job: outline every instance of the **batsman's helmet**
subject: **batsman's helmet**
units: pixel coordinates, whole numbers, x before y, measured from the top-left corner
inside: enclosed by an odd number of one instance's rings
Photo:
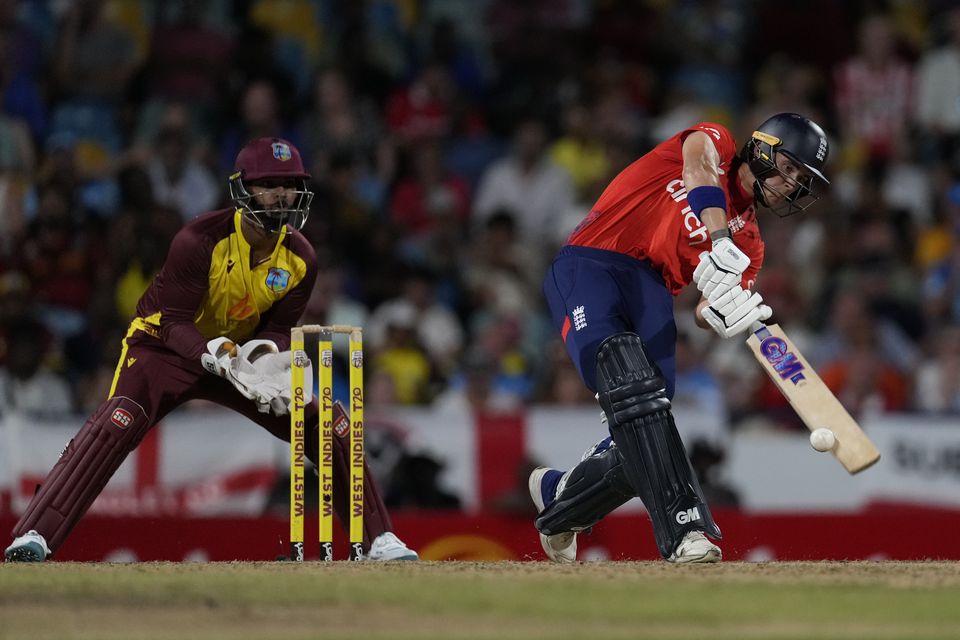
[[[823,190],[830,183],[822,171],[830,152],[826,135],[820,126],[803,116],[793,113],[780,113],[769,118],[760,125],[740,150],[740,159],[747,164],[755,177],[754,192],[757,201],[768,207],[766,195],[774,190],[765,184],[765,179],[776,172],[787,177],[776,165],[776,155],[782,153],[798,166],[804,168],[810,174],[799,179],[799,187],[780,204],[771,210],[784,217],[803,210],[818,200]]]
[[[237,155],[234,172],[229,179],[230,196],[242,211],[244,217],[271,234],[277,234],[288,223],[297,230],[301,229],[306,221],[314,194],[307,187],[307,181],[311,176],[306,172],[299,152],[293,144],[281,138],[262,137],[250,141]],[[274,208],[267,208],[256,201],[257,183],[283,183],[293,181],[295,198],[292,205],[280,198]]]

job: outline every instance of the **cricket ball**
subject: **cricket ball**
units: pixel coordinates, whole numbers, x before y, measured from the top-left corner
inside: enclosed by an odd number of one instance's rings
[[[834,434],[829,428],[818,428],[811,433],[810,438],[811,447],[820,452],[826,452],[832,450],[837,442]]]

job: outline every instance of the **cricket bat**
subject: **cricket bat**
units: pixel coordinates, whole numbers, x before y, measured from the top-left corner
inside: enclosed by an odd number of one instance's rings
[[[875,464],[880,459],[880,453],[858,424],[837,399],[797,349],[778,324],[766,325],[756,322],[747,340],[748,345],[763,368],[811,432],[819,428],[827,428],[834,432],[836,443],[831,452],[850,474],[855,474]]]

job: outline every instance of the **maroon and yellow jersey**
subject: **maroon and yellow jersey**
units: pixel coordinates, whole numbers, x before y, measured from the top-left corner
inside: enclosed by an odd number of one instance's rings
[[[620,252],[651,263],[662,275],[670,291],[675,295],[690,283],[702,251],[709,251],[712,244],[706,229],[687,204],[682,174],[683,167],[682,146],[687,136],[695,131],[702,131],[711,137],[720,158],[721,186],[727,197],[727,216],[734,243],[750,258],[751,263],[743,275],[742,286],[752,288],[763,261],[764,247],[756,220],[753,194],[743,190],[737,177],[736,144],[731,133],[720,124],[701,123],[674,135],[628,166],[608,185],[589,214],[570,236],[568,244]]]
[[[281,350],[288,348],[290,328],[297,323],[305,308],[317,274],[316,254],[303,235],[286,227],[280,234],[275,247],[268,259],[256,265],[251,264],[251,248],[241,232],[241,211],[232,209],[210,212],[189,223],[175,236],[163,267],[139,301],[133,327],[161,340],[166,346],[186,358],[198,359],[211,338],[225,336],[238,343],[257,338],[273,340]]]

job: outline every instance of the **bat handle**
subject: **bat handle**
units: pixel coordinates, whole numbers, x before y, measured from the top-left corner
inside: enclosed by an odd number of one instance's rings
[[[754,333],[766,327],[766,325],[761,321],[756,321],[751,325],[750,332]]]

